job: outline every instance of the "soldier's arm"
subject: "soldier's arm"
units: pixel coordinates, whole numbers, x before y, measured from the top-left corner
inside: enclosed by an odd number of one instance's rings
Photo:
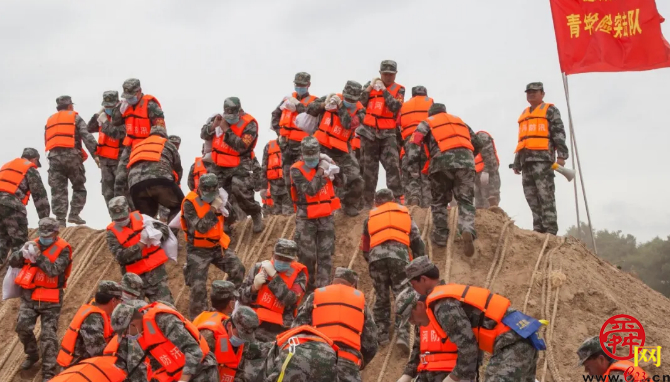
[[[175,180],[178,181],[178,185],[181,181],[183,176],[183,168],[181,162],[181,158],[178,150],[175,145],[170,144],[169,149],[172,155],[173,160],[171,161],[172,169],[173,171],[177,173],[177,177],[179,177]]]
[[[342,104],[343,105],[339,107],[338,112],[338,116],[343,129],[348,130],[352,129],[351,128],[351,121],[352,119],[350,114],[349,113],[347,108]]]
[[[127,167],[129,160],[131,149],[129,145],[123,149],[119,158],[119,162],[117,168],[115,181],[114,188],[114,192],[115,196],[124,196],[128,183],[128,171]]]
[[[228,129],[224,134],[223,141],[233,149],[240,153],[247,152],[252,144],[258,137],[258,126],[256,122],[250,122],[245,128],[241,136],[237,136],[232,130],[233,129]]]
[[[9,266],[16,268],[20,268],[24,266],[25,262],[21,249],[18,249],[10,254],[8,258],[8,259]]]
[[[41,219],[50,215],[50,206],[47,193],[38,170],[34,168],[29,168],[26,174],[25,181],[26,179],[31,196],[39,218]]]
[[[260,267],[260,263],[256,263],[249,271],[245,277],[239,290],[240,296],[240,303],[245,305],[249,305],[255,302],[257,297],[258,292],[253,290],[253,286],[254,278],[258,273]]]
[[[104,336],[104,321],[102,316],[98,313],[92,313],[82,322],[79,334],[84,342],[84,347],[87,354],[87,358],[95,357],[101,355],[107,343]]]
[[[194,206],[190,200],[185,200],[183,204],[184,213],[183,216],[187,223],[188,230],[192,232],[196,231],[205,234],[214,227],[218,223],[218,219],[217,215],[213,211],[211,208],[202,218],[199,218]]]
[[[309,294],[303,302],[298,310],[297,316],[293,319],[292,327],[298,327],[304,325],[312,325],[313,301],[313,293]]]
[[[168,238],[170,234],[170,229],[168,225],[164,223],[157,221],[156,221],[152,223],[154,228],[160,231],[162,235],[161,242],[162,242]]]
[[[211,118],[202,126],[201,131],[200,138],[206,141],[211,141],[214,137],[216,128],[212,128],[213,123],[213,119]]]
[[[64,248],[56,259],[53,263],[41,252],[39,256],[37,256],[35,264],[49,277],[55,277],[63,274],[70,263],[70,249]]]
[[[164,113],[161,107],[154,101],[152,100],[148,102],[147,108],[148,116],[150,121],[151,127],[161,127],[166,130],[166,126],[164,118]]]
[[[272,111],[271,116],[271,127],[275,132],[279,133],[280,128],[279,124],[281,117],[282,111],[280,108],[284,101],[282,100],[275,110]]]
[[[295,186],[298,191],[303,193],[309,196],[313,196],[317,195],[320,190],[326,183],[326,179],[317,169],[317,172],[311,181],[307,180],[299,169],[295,168],[291,168],[291,177]]]
[[[124,139],[126,135],[126,129],[124,125],[115,126],[111,121],[105,121],[102,126],[100,131],[104,134],[108,136],[113,139],[115,139],[120,141]]]
[[[425,256],[425,244],[422,239],[420,231],[413,219],[411,223],[410,240],[410,247],[412,251],[413,259],[421,256]]]
[[[474,379],[476,372],[479,347],[477,341],[474,336],[470,322],[462,307],[460,302],[451,298],[438,301],[435,305],[434,311],[437,322],[447,335],[452,342],[458,347],[457,356],[458,356],[456,365],[452,372],[453,376],[462,379]]]
[[[364,85],[362,86],[363,90],[359,99],[359,102],[366,108],[369,101],[369,94],[370,92],[366,90],[370,85],[370,81],[369,81]]]
[[[296,305],[304,293],[306,285],[306,276],[303,270],[297,277],[292,288],[289,289],[287,285],[282,278],[277,275],[266,284],[275,296],[287,309]]]
[[[113,126],[123,126],[125,129],[125,119],[120,109],[121,105],[121,102],[120,102],[113,108],[111,121]]]
[[[139,244],[134,245],[127,248],[124,248],[119,242],[114,233],[108,230],[106,234],[107,243],[111,253],[113,253],[115,258],[119,264],[124,265],[130,264],[142,259],[142,249]]]
[[[261,181],[263,185],[267,186],[268,181],[267,177],[268,161],[269,153],[268,155],[269,149],[269,143],[265,145],[262,158],[261,171]]]
[[[471,139],[471,144],[472,144],[474,148],[474,152],[473,153],[475,156],[481,153],[483,147],[483,143],[477,134],[475,134],[473,130],[466,124],[468,128]]]
[[[82,139],[84,144],[88,150],[91,156],[95,156],[97,148],[97,142],[95,138],[88,130],[88,126],[84,119],[77,115],[75,123],[77,128],[78,133]]]
[[[552,105],[547,109],[547,118],[549,122],[550,135],[554,146],[556,150],[558,158],[568,159],[569,155],[569,151],[566,142],[566,135],[564,126],[559,109]]]
[[[370,363],[378,351],[377,332],[377,327],[371,314],[366,307],[364,311],[364,316],[365,318],[364,325],[361,336],[361,354],[363,358],[363,367]]]
[[[90,134],[98,133],[100,127],[97,120],[99,116],[99,114],[95,113],[91,118],[87,124],[87,129]]]
[[[365,259],[367,262],[369,258],[370,246],[370,236],[368,228],[368,224],[369,218],[366,218],[364,222],[363,223],[363,230],[361,238],[361,243],[360,248],[363,253]]]
[[[420,331],[418,326],[414,326],[415,334],[415,339],[409,359],[403,372],[404,375],[408,375],[414,378],[417,374],[417,370],[420,360]]]
[[[164,334],[166,338],[176,346],[183,354],[185,358],[185,363],[182,372],[182,376],[193,376],[203,356],[202,350],[200,348],[199,344],[185,327],[184,323],[175,316],[171,314],[159,313],[156,317],[156,321],[159,328]]]
[[[515,155],[513,165],[513,169],[518,170],[516,171],[521,171],[522,168],[520,155],[518,151]]]
[[[402,106],[404,102],[405,88],[401,86],[395,98],[387,89],[384,89],[383,94],[386,106],[391,112],[395,112],[399,111]]]
[[[187,182],[187,184],[189,188],[189,190],[193,191],[197,188],[195,187],[195,183],[194,172],[195,164],[196,163],[192,164],[189,170]]]
[[[317,117],[324,112],[325,108],[325,101],[327,97],[323,95],[323,97],[318,98],[314,101],[308,105],[307,110],[306,109],[307,114],[312,116]]]
[[[408,144],[405,147],[408,166],[410,174],[418,174],[420,170],[420,162],[421,152],[424,142],[427,138],[430,132],[430,127],[423,120],[417,127],[410,137]]]
[[[199,331],[202,336],[206,341],[211,350],[214,351],[215,348],[216,350],[216,341],[214,335],[212,331],[207,329],[200,329]]]
[[[491,137],[487,134],[477,134],[483,146],[480,153],[484,162],[485,170],[488,173],[493,173],[498,170],[499,165],[496,158],[496,154],[494,150],[493,141]]]

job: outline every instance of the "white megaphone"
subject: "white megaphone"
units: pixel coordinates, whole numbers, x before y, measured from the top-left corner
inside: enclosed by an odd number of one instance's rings
[[[574,169],[564,168],[566,167],[561,166],[557,163],[554,163],[551,168],[557,172],[563,175],[569,182],[573,180],[575,176],[576,173]]]

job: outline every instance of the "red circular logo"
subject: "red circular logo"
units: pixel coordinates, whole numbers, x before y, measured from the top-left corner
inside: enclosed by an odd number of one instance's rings
[[[630,360],[634,355],[634,347],[640,347],[644,346],[646,336],[643,326],[636,318],[623,314],[610,317],[603,325],[600,330],[599,339],[600,344],[604,352],[609,356],[618,360]],[[617,352],[617,349],[621,350],[621,348],[628,348],[627,352]],[[613,349],[611,353],[609,349]]]

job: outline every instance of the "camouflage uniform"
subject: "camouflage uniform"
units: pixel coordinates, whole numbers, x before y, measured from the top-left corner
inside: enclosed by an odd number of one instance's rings
[[[156,324],[160,332],[183,353],[185,361],[182,371],[182,375],[187,375],[191,376],[190,381],[197,382],[218,382],[219,378],[216,360],[212,350],[204,356],[197,341],[186,328],[184,324],[177,316],[167,313],[158,313],[155,317]],[[111,318],[111,324],[114,330],[118,334],[125,334],[131,322],[133,313],[138,309],[134,306],[126,303],[122,303],[115,308]],[[158,370],[161,366],[151,353],[147,351],[146,356],[150,361],[152,370]],[[129,371],[127,362],[123,365],[118,365],[127,372]]]
[[[308,280],[307,292],[311,292],[317,287],[329,285],[335,242],[335,232],[333,216],[329,216],[311,219],[307,218],[307,206],[306,195],[313,196],[317,195],[326,184],[327,178],[318,170],[310,182],[298,168],[291,168],[290,174],[298,199],[293,201],[297,205],[296,220],[296,227],[294,238],[299,248],[298,256],[299,262],[305,265],[310,276]],[[319,158],[319,143],[314,137],[305,137],[301,143],[302,157]],[[332,182],[334,186],[339,187],[343,186],[342,174],[336,174]]]
[[[33,289],[21,289],[21,301],[18,313],[16,329],[19,339],[24,347],[24,351],[29,357],[21,366],[24,370],[30,368],[39,358],[37,341],[33,332],[38,316],[41,324],[40,343],[42,362],[42,375],[45,380],[52,378],[56,373],[56,358],[60,349],[57,332],[63,297],[63,289],[61,286],[59,296],[59,303],[32,300]],[[64,248],[53,263],[45,256],[41,252],[49,247],[42,244],[39,240],[37,244],[40,251],[36,259],[35,265],[41,269],[48,277],[58,277],[60,286],[64,281],[64,274],[70,262],[70,249]],[[50,216],[39,220],[38,236],[43,237],[48,237],[53,234],[59,232],[59,223]],[[22,268],[26,262],[20,249],[10,254],[9,265],[15,268]]]
[[[183,218],[186,224],[187,246],[187,259],[184,270],[185,284],[190,287],[189,316],[193,319],[207,308],[207,281],[209,267],[211,263],[222,271],[227,273],[230,281],[239,287],[244,276],[245,269],[232,248],[224,250],[219,244],[211,248],[199,247],[193,245],[195,231],[202,233],[206,233],[217,225],[220,214],[210,209],[202,218],[198,217],[195,207],[190,200],[185,199],[182,206],[183,210]],[[199,195],[214,193],[218,195],[217,186],[217,177],[213,174],[205,174],[200,178],[199,189]],[[207,203],[199,198],[201,203]],[[220,235],[226,235],[222,231]]]
[[[139,275],[143,283],[142,287],[143,291],[150,302],[159,301],[166,302],[172,304],[173,300],[168,284],[168,276],[165,264],[163,264],[152,270]],[[121,274],[126,275],[126,265],[139,261],[143,257],[140,243],[126,248],[121,245],[116,236],[112,231],[108,229],[106,235],[108,247],[121,267]],[[115,197],[109,202],[108,209],[112,220],[126,219],[130,213],[128,205],[124,197]],[[169,237],[169,229],[167,225],[156,222],[153,227],[160,230],[164,238]]]
[[[513,166],[514,170],[522,173],[522,183],[525,196],[533,215],[533,229],[538,232],[556,235],[558,230],[555,196],[554,172],[551,168],[557,156],[566,160],[569,155],[564,127],[559,110],[553,105],[548,107],[546,117],[549,124],[549,149],[543,151],[523,149],[516,153]],[[544,90],[541,82],[527,84],[526,90]]]
[[[329,382],[338,381],[338,367],[337,363],[338,359],[335,350],[325,342],[310,341],[299,344],[295,348],[294,354],[287,364],[286,361],[291,347],[287,346],[282,350],[277,346],[273,346],[269,352],[266,367],[266,371],[267,375],[264,382],[276,382],[283,370],[284,376],[283,381],[303,381],[308,380],[312,382]],[[313,335],[306,333],[301,333],[294,336],[299,338],[304,337],[313,337]]]
[[[578,367],[583,366],[585,361],[592,356],[597,355],[600,353],[604,353],[602,345],[600,343],[599,336],[595,336],[586,339],[580,346],[577,351],[577,354],[579,358]],[[635,382],[635,376],[631,374],[626,380],[624,371],[613,370],[608,373],[609,379],[606,381],[631,382]],[[612,348],[608,346],[608,351],[612,352]],[[639,382],[642,379],[638,379]]]
[[[377,327],[373,318],[366,307],[364,311],[364,325],[361,335],[361,347],[360,351],[353,348],[341,342],[336,342],[340,349],[349,353],[356,355],[362,362],[361,368],[348,359],[338,358],[338,382],[361,382],[361,377],[360,370],[370,363],[376,354],[378,349],[377,336]],[[312,318],[314,306],[314,293],[308,295],[302,304],[293,323],[293,328],[305,325],[312,325]],[[335,272],[334,278],[346,280],[352,287],[356,288],[358,281],[358,276],[356,272],[348,268],[338,267]]]
[[[277,214],[292,215],[294,211],[292,201],[289,193],[289,189],[286,185],[284,178],[268,180],[267,177],[269,154],[269,142],[264,149],[262,163],[262,168],[260,172],[260,188],[265,189],[269,183],[271,197],[274,203],[273,209]]]
[[[398,130],[397,128],[387,129],[379,129],[375,126],[369,126],[362,124],[356,131],[361,139],[361,164],[365,186],[363,194],[366,205],[373,205],[375,189],[376,191],[380,161],[386,172],[386,185],[391,190],[399,201],[403,194],[402,184],[400,176]],[[393,112],[396,117],[404,101],[405,91],[404,87],[396,83],[400,88],[395,99],[386,88],[383,92],[386,107]],[[393,73],[397,72],[397,65],[395,61],[389,60],[383,60],[380,66],[380,72],[388,72]],[[366,108],[369,101],[369,92],[366,88],[371,85],[368,81],[364,86],[360,101]]]
[[[372,278],[376,296],[373,310],[375,321],[378,327],[378,336],[380,343],[384,344],[388,340],[391,317],[391,296],[388,289],[392,289],[395,297],[405,288],[402,282],[405,278],[405,267],[411,260],[409,249],[411,248],[413,259],[425,255],[425,246],[418,227],[412,218],[410,235],[410,248],[397,241],[386,241],[370,249],[370,235],[368,227],[369,217],[363,223],[363,231],[361,241],[361,248],[365,258],[369,265],[370,278]],[[388,189],[380,189],[375,195],[375,202],[378,206],[394,200],[392,192]],[[408,346],[409,342],[409,324],[399,328],[397,320],[395,326],[398,339]]]
[[[407,205],[417,205],[423,208],[431,206],[432,201],[430,180],[428,174],[420,173],[418,178],[413,178],[409,173],[407,159],[406,155],[400,158],[401,164],[403,187],[406,198]],[[423,86],[419,85],[412,88],[412,98],[417,97],[427,97],[427,89]],[[424,148],[421,152],[420,162],[419,164],[421,170],[425,165],[429,160],[424,144]],[[402,141],[402,146],[406,151],[411,135]]]
[[[86,224],[79,216],[86,202],[87,192],[85,186],[86,179],[85,170],[83,163],[82,140],[92,157],[96,157],[97,144],[96,140],[88,131],[87,123],[77,114],[75,118],[74,148],[57,147],[50,150],[47,156],[49,162],[48,181],[51,188],[52,206],[52,211],[61,225],[65,227],[65,221],[68,210],[68,180],[72,185],[73,194],[70,204],[70,214],[68,220],[73,223],[80,224]],[[68,106],[73,104],[70,96],[59,96],[56,101],[59,110],[67,110]],[[46,140],[46,125],[45,127],[45,142]]]
[[[305,292],[308,278],[306,272],[300,272],[290,290],[287,285],[281,277],[274,277],[265,284],[284,307],[283,318],[283,326],[278,325],[266,322],[262,322],[255,334],[259,341],[266,342],[274,341],[276,336],[291,326],[294,318],[294,311],[298,306]],[[261,269],[262,263],[256,263],[247,274],[240,289],[240,298],[239,302],[248,306],[254,306],[258,297],[258,292],[253,289],[254,279]],[[285,239],[279,239],[275,246],[274,254],[282,257],[295,259],[298,250],[295,242]]]
[[[9,194],[8,192],[0,191],[0,231],[0,264],[4,263],[8,254],[19,250],[28,239],[28,226],[26,206],[21,202],[29,192],[33,200],[39,219],[50,216],[50,207],[46,191],[42,182],[40,174],[36,168],[29,168],[24,178],[18,186],[17,191],[13,194]],[[24,148],[21,158],[28,159],[37,159],[38,167],[40,166],[39,161],[40,156],[37,150],[32,148]]]
[[[495,199],[494,205],[498,205],[500,201],[500,193],[501,181],[499,173],[499,163],[493,139],[488,133],[482,132],[477,132],[477,136],[480,140],[482,144],[482,148],[480,152],[482,158],[484,162],[484,168],[482,172],[476,174],[475,179],[475,206],[478,208],[486,208],[490,207],[490,199]],[[481,185],[480,175],[484,172],[489,173],[489,178],[488,185]]]
[[[479,139],[468,125],[468,129],[475,153],[467,148],[456,148],[442,152],[431,132],[430,125],[425,121],[420,123],[410,138],[411,143],[405,146],[410,175],[416,179],[420,171],[419,167],[422,148],[421,144],[428,144],[430,155],[429,176],[431,183],[432,204],[431,209],[434,225],[431,238],[437,245],[446,246],[449,231],[447,219],[447,204],[455,197],[458,203],[459,213],[458,225],[461,233],[467,232],[476,238],[474,223],[475,216],[474,199],[474,181],[475,177],[474,156],[480,152],[482,145]],[[447,112],[444,104],[434,103],[429,110],[429,116]]]
[[[144,301],[145,296],[142,278],[136,274],[128,272],[126,272],[123,276],[120,284],[122,289],[122,301],[139,300]]]
[[[169,208],[159,204],[158,215],[158,220],[163,221],[161,222],[169,223],[168,219],[170,211]],[[167,138],[178,150],[181,143],[181,138],[175,135],[171,135]],[[180,177],[176,182],[180,187],[181,179]]]

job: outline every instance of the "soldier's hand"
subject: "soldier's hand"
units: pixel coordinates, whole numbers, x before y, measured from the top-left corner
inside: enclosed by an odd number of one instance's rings
[[[521,173],[522,172],[518,169],[514,168],[513,170],[516,175],[520,175]]]
[[[254,277],[253,288],[256,292],[260,290],[263,285],[267,282],[267,276],[265,272],[261,271]]]
[[[565,166],[565,159],[563,158],[557,158],[557,164],[559,164],[561,166]]]
[[[98,156],[94,156],[94,160],[98,168],[100,168],[101,167],[100,162],[100,160]]]
[[[211,127],[214,128],[219,127],[221,124],[223,120],[223,119],[222,115],[218,114],[213,119]]]
[[[264,260],[261,264],[261,265],[263,269],[269,277],[274,277],[277,272],[274,266],[271,261],[267,260]]]

